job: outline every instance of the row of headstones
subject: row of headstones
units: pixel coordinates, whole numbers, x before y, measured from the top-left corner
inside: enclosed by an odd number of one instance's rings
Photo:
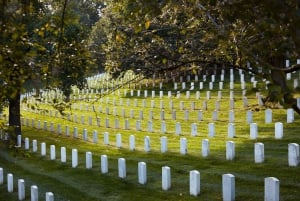
[[[299,145],[296,143],[288,143],[288,162],[289,166],[298,166],[299,162]],[[263,163],[265,158],[264,149],[264,144],[259,142],[254,144],[254,159],[255,163]],[[235,156],[235,142],[231,141],[226,141],[226,160],[234,160]],[[210,144],[208,139],[202,139],[202,157],[208,157],[210,153]],[[188,143],[187,138],[182,137],[180,140],[180,154],[185,156],[188,152]],[[168,138],[164,136],[160,138],[161,149],[161,153],[166,153],[168,150]],[[144,152],[151,152],[151,142],[149,136],[144,136]],[[134,151],[136,146],[135,143],[135,136],[130,134],[129,139],[129,150]],[[122,145],[122,135],[117,133],[116,138],[116,147],[121,149]],[[56,156],[55,149],[55,145],[50,145],[51,160],[55,160]],[[103,135],[104,145],[110,145],[109,138],[109,133],[105,132]],[[37,141],[33,139],[32,144],[32,151],[37,153],[38,148]],[[41,142],[41,155],[44,156],[46,155],[46,144]],[[25,138],[25,142],[24,147],[25,150],[29,150],[30,146],[29,138]],[[94,131],[93,136],[93,142],[98,144],[98,136],[96,131]],[[61,151],[61,155],[66,161],[66,151],[64,147]],[[18,137],[18,146],[21,147],[22,145],[21,134]],[[84,140],[87,141],[87,131],[85,130],[83,137]]]
[[[18,200],[20,200],[21,201],[26,199],[25,182],[25,180],[23,179],[18,179]],[[13,193],[14,191],[14,176],[12,173],[8,173],[7,176],[7,189],[9,193]],[[38,186],[35,185],[31,185],[30,198],[31,201],[38,201],[39,199]],[[51,192],[46,192],[45,196],[45,200],[48,201],[54,201],[54,194]],[[0,184],[4,184],[4,173],[3,168],[0,167]]]
[[[57,128],[55,132],[54,123],[50,122],[50,126],[48,128],[48,122],[44,120],[43,125],[43,130],[57,133],[60,135],[63,133],[61,124],[57,124]],[[31,119],[31,125],[30,123],[30,119],[21,118],[21,124],[24,126],[40,129],[42,129],[41,122],[39,119],[36,126],[35,119]],[[275,122],[274,126],[275,132],[275,139],[282,139],[284,134],[283,129],[283,122]],[[250,126],[250,139],[258,139],[258,127],[257,123],[253,123],[249,123]],[[215,123],[211,122],[208,125],[208,136],[213,138],[216,134]],[[228,137],[231,138],[236,136],[235,131],[235,123],[228,123]],[[198,127],[197,123],[192,123],[190,132],[191,136],[197,136],[199,135],[198,131]],[[181,122],[175,122],[175,135],[181,135],[184,133],[181,126]],[[161,128],[160,132],[164,134],[167,133],[167,124],[164,120],[161,123]],[[147,132],[154,133],[153,125],[153,121],[148,121],[147,128]],[[141,121],[137,119],[136,124],[136,131],[142,131],[141,125]],[[129,120],[125,118],[124,130],[130,130]],[[74,138],[78,138],[78,131],[77,127],[73,127],[73,134]],[[70,136],[70,127],[65,125],[65,132],[66,136]],[[119,120],[115,118],[115,129],[120,129]],[[88,133],[86,128],[83,131],[84,140],[88,138]],[[105,127],[108,128],[110,127],[109,122],[110,124],[108,117],[105,120]],[[97,124],[100,128],[100,118],[97,118]],[[94,132],[94,139],[97,135],[96,130]],[[89,121],[89,124],[92,125],[92,121]],[[253,119],[248,119],[248,123],[249,122]],[[289,115],[287,119],[289,120]]]
[[[223,200],[235,200],[235,177],[231,174],[223,174],[222,178]],[[279,180],[273,177],[265,178],[265,200],[269,201],[277,200],[279,201]],[[200,193],[200,172],[196,170],[192,170],[190,173],[190,184],[189,188],[191,196],[198,196]],[[162,166],[162,190],[169,190],[171,187],[171,168],[167,166]],[[145,162],[138,162],[138,183],[143,185],[147,183],[147,167]],[[125,179],[127,177],[126,168],[126,158],[118,158],[118,174],[119,178]],[[101,174],[108,174],[108,159],[107,155],[101,155]],[[78,149],[72,149],[72,168],[76,168],[78,165]],[[92,152],[86,152],[86,169],[92,169],[93,165]],[[66,148],[61,146],[61,162],[66,164]],[[56,160],[55,155],[55,145],[50,146],[51,151],[50,158],[52,160]],[[293,149],[291,153],[295,152],[295,145],[298,150],[298,164],[299,162],[299,145],[293,143],[289,145],[289,149],[293,144]],[[46,143],[41,143],[42,148],[41,153],[42,156],[46,156]]]
[[[98,112],[108,115],[118,116],[118,108],[113,107],[113,112],[110,111],[110,107],[106,107],[104,112],[101,105],[100,107],[99,105]],[[128,117],[134,119],[135,115],[134,114],[135,110],[131,109],[129,110],[129,117],[123,107],[119,115],[123,118]],[[229,117],[229,122],[234,122],[234,101],[232,98],[229,105],[230,106]],[[218,118],[218,114],[220,109],[220,102],[216,101],[216,107],[212,114],[212,120],[217,122]],[[265,109],[265,123],[272,123],[272,109]],[[292,123],[294,120],[294,110],[290,107],[287,111],[287,123]],[[180,110],[184,110],[184,121],[190,120],[189,115],[190,111],[184,108],[184,103],[183,100],[180,104]],[[78,109],[81,111],[90,111],[90,106],[88,105],[83,109],[82,105],[77,105],[73,106],[73,109]],[[164,105],[162,104],[159,106],[161,107],[160,116],[160,120],[166,120],[165,116],[165,112]],[[253,120],[253,115],[251,110],[248,110],[246,118],[248,123],[251,123]],[[197,121],[203,121],[203,110],[197,110],[198,114],[197,117]],[[32,110],[26,105],[22,105],[22,109],[33,112],[38,113],[38,110]],[[176,110],[172,109],[172,120],[177,120]],[[50,110],[48,115],[58,117],[58,112]],[[139,110],[139,118],[140,120],[144,119],[144,110]],[[151,121],[154,117],[153,110],[149,110],[149,118]],[[73,119],[74,122],[79,123],[78,119],[76,114],[74,114]],[[203,109],[207,111],[207,103],[205,100],[203,103]],[[191,105],[192,113],[195,109],[195,102],[192,102]],[[81,124],[85,124],[85,117],[81,115]],[[92,126],[92,117],[88,117],[88,124]],[[247,99],[244,99],[244,105],[246,108],[247,103]],[[68,120],[71,121],[71,114],[68,114]],[[154,102],[152,99],[151,103],[151,107],[154,107]],[[173,102],[170,102],[170,108],[173,108]],[[93,105],[91,110],[95,111],[95,106]]]
[[[125,105],[124,103],[124,99],[122,98],[119,99],[118,104],[116,97],[111,100],[108,96],[104,102],[104,98],[99,99],[99,103],[102,105],[103,103],[107,105],[118,106],[124,106],[139,107],[148,108],[146,107],[153,108],[158,108],[162,109],[166,108],[172,109],[177,108],[181,110],[186,109],[185,105],[190,104],[190,109],[195,109],[195,105],[195,101],[185,101],[179,101],[176,106],[176,103],[171,98],[168,103],[169,107],[166,107],[165,101],[164,100],[160,100],[158,105],[156,100],[149,100],[143,99],[142,100],[134,99],[131,103],[131,99],[127,98]],[[222,94],[220,90],[218,93],[217,99],[215,101],[216,106],[219,105],[222,98]],[[77,104],[76,103],[71,107],[74,109],[78,109],[80,110],[85,109],[84,108],[83,104]],[[203,104],[207,105],[207,101],[211,100],[211,95],[210,91],[207,91],[207,93],[206,100],[203,100]],[[244,107],[248,106],[248,98],[244,96],[242,98]],[[232,90],[230,93],[229,101],[232,102],[234,101],[234,93]],[[89,108],[90,104],[85,104],[85,108],[91,110],[90,109],[96,110],[94,109],[96,108]],[[200,91],[198,94],[196,91],[196,99],[200,99]],[[257,95],[258,101],[261,96],[258,93]],[[197,100],[196,102],[200,102]],[[91,106],[94,107],[96,106]]]

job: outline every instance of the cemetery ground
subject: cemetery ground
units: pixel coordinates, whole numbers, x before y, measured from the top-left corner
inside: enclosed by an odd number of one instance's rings
[[[0,186],[0,200],[18,200],[17,179],[24,178],[26,186],[26,200],[30,200],[30,185],[37,185],[39,190],[39,196],[42,201],[46,192],[53,192],[56,200],[88,201],[103,200],[137,200],[223,200],[222,193],[222,174],[233,174],[235,178],[235,200],[255,201],[264,199],[264,179],[268,177],[276,177],[280,182],[280,200],[300,200],[300,171],[298,166],[290,166],[288,160],[288,143],[300,143],[300,118],[296,115],[292,123],[287,123],[287,109],[272,109],[272,122],[266,123],[265,117],[265,108],[257,106],[257,97],[250,90],[251,86],[247,86],[249,90],[246,95],[248,99],[248,107],[244,106],[240,85],[235,86],[234,95],[234,136],[228,133],[230,104],[229,96],[230,90],[225,87],[222,91],[222,98],[218,97],[218,90],[212,90],[209,99],[206,95],[207,88],[201,90],[201,96],[196,98],[196,90],[192,91],[188,99],[183,91],[180,96],[167,97],[167,89],[162,97],[158,96],[160,89],[156,89],[155,96],[150,95],[151,89],[147,98],[143,95],[137,96],[137,89],[131,97],[130,88],[124,96],[123,91],[119,94],[111,94],[95,101],[76,101],[66,116],[62,116],[46,104],[40,105],[40,111],[38,112],[24,104],[22,110],[23,125],[22,130],[22,147],[15,150],[7,150],[1,143],[0,158],[0,165],[3,169],[4,175],[4,182]],[[190,184],[189,175],[191,170],[197,170],[200,174],[200,192],[198,196],[190,195]],[[169,167],[171,172],[171,187],[166,190],[162,190],[162,170],[165,166]],[[138,162],[145,162],[147,166],[147,179],[145,184],[139,184],[138,179]],[[253,120],[257,125],[257,135],[254,139],[250,139],[250,124],[246,119],[248,110],[252,110]],[[262,162],[255,162],[254,155],[254,145],[259,142],[264,144],[264,156]],[[6,173],[12,173],[14,177],[14,193],[7,192]],[[123,157],[126,161],[126,176],[120,178],[117,161]],[[275,138],[275,122],[283,122],[283,137],[279,139]],[[108,160],[108,173],[101,173],[101,155],[106,155]],[[227,158],[226,145],[228,141],[234,142],[234,153],[232,157]],[[78,163],[77,167],[72,167],[72,153],[74,149],[78,150]],[[209,142],[209,153],[204,157],[202,143],[206,138]],[[86,168],[86,152],[92,152],[92,167]],[[162,154],[161,145],[161,137],[167,137],[167,151]],[[61,147],[66,147],[66,162],[62,162],[60,156]],[[214,123],[215,129],[214,134],[209,134],[209,123]],[[24,150],[24,144],[25,137],[29,139],[30,149]],[[196,134],[191,135],[191,126],[195,122],[197,126]],[[41,154],[41,142],[46,144],[46,155]],[[55,159],[50,154],[50,145],[55,145]],[[37,152],[33,151],[32,140],[37,140]],[[181,142],[184,137],[186,144],[182,151]],[[180,122],[180,132],[176,134],[176,126]],[[134,135],[134,149],[129,138]],[[165,122],[166,130],[162,132],[162,122]],[[76,127],[78,134],[74,137],[73,131]],[[213,115],[217,110],[217,116],[214,120]],[[109,139],[104,140],[106,131]],[[199,119],[200,109],[203,118]],[[216,110],[217,100],[220,107]],[[207,109],[203,108],[206,101]],[[93,120],[89,123],[88,117]],[[64,130],[67,125],[69,130]],[[98,135],[93,135],[96,130]],[[173,112],[176,111],[176,119]]]

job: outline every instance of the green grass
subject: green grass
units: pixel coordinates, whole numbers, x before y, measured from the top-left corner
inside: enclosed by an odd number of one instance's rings
[[[106,96],[102,102],[77,102],[76,106],[82,104],[83,109],[86,105],[95,105],[97,112],[76,110],[68,111],[72,118],[76,114],[80,122],[81,115],[85,117],[85,125],[69,121],[65,117],[35,113],[27,109],[22,111],[22,116],[26,119],[30,119],[40,120],[42,129],[45,121],[54,123],[55,127],[60,124],[63,132],[60,136],[56,133],[25,126],[22,127],[22,136],[30,138],[30,144],[34,138],[38,141],[38,153],[21,149],[16,151],[7,149],[2,145],[0,153],[0,165],[4,170],[4,184],[0,185],[0,200],[17,200],[17,178],[25,179],[26,189],[26,200],[30,200],[30,185],[38,185],[41,200],[43,200],[46,192],[50,191],[54,193],[55,200],[89,201],[100,200],[105,201],[116,200],[129,201],[166,200],[222,200],[222,175],[228,173],[235,175],[236,183],[236,200],[250,201],[263,200],[264,194],[264,178],[273,176],[280,180],[280,200],[299,200],[300,194],[299,188],[300,184],[299,167],[288,167],[288,143],[300,143],[300,120],[297,115],[294,123],[286,124],[286,109],[273,109],[273,123],[264,124],[264,108],[253,112],[253,119],[258,125],[258,140],[249,140],[249,126],[246,122],[246,111],[252,108],[243,108],[240,86],[235,86],[235,127],[236,137],[231,139],[227,137],[229,98],[229,89],[222,90],[221,107],[219,113],[219,119],[215,121],[216,135],[212,138],[208,138],[208,123],[212,122],[212,115],[217,97],[217,90],[211,92],[212,99],[207,101],[208,110],[203,110],[203,121],[197,121],[197,111],[201,109],[206,98],[206,89],[202,90],[200,100],[195,100],[195,91],[191,93],[191,98],[187,100],[183,92],[180,98],[168,98],[165,90],[163,99],[159,99],[157,91],[155,98],[144,98],[141,90],[141,97],[131,96],[129,89],[126,97],[109,95],[110,103],[106,104]],[[190,170],[198,170],[201,175],[201,194],[197,197],[189,196],[189,174]],[[171,188],[168,192],[161,189],[161,170],[162,166],[170,166],[172,175]],[[261,164],[254,164],[254,142],[263,142],[265,149],[265,162]],[[142,161],[146,162],[148,180],[146,185],[138,185],[137,170],[137,164]],[[229,140],[235,141],[236,156],[233,161],[227,161],[225,157],[225,143]],[[122,157],[126,159],[127,171],[127,177],[123,179],[118,178],[118,167],[117,160]],[[160,132],[160,101],[164,101],[165,119],[168,131],[165,135]],[[274,123],[278,121],[284,122],[284,138],[279,140],[274,139]],[[109,165],[109,174],[100,174],[100,157],[104,154],[108,155]],[[7,193],[6,173],[13,173],[15,182],[15,193]],[[206,158],[201,157],[201,142],[204,138],[210,140],[210,155]],[[79,151],[79,165],[76,169],[71,167],[71,151],[74,147]],[[187,138],[188,144],[188,155],[179,154],[179,142],[181,137]],[[89,150],[93,155],[93,168],[88,171],[85,167],[85,154]],[[160,153],[160,136],[166,136],[168,140],[168,153]],[[135,134],[136,142],[136,150],[130,152],[128,148],[130,134]],[[150,136],[151,142],[151,150],[148,154],[144,152],[144,136]],[[63,164],[60,161],[60,147],[67,147],[67,163]],[[135,131],[135,125],[142,109],[145,118],[141,120],[142,131]],[[118,149],[115,145],[115,136],[118,132],[122,134],[122,148]],[[49,160],[50,145],[56,145],[56,161]],[[153,110],[153,133],[147,131],[150,110]],[[180,101],[184,101],[185,108],[189,110],[189,120],[184,120],[184,111],[180,110]],[[191,137],[190,132],[192,123],[197,123],[199,136]],[[47,156],[42,157],[40,153],[40,142],[45,142],[47,146]],[[256,108],[257,101],[254,93],[247,96],[250,105]],[[172,99],[176,111],[177,119],[173,121],[169,103]],[[180,121],[183,133],[179,136],[175,135],[175,123]],[[110,145],[103,145],[103,135],[105,131],[109,132]],[[98,130],[98,144],[92,143],[92,130]],[[88,129],[89,142],[82,140],[83,129]],[[79,128],[79,139],[73,139],[73,127]],[[129,120],[130,130],[123,130],[125,119]],[[66,136],[64,132],[65,125],[70,126],[70,137]],[[101,120],[100,128],[95,124],[96,114]],[[105,117],[110,119],[110,128],[105,128]],[[120,129],[114,128],[114,121],[118,117]],[[88,116],[93,117],[93,126],[88,125]],[[41,105],[38,107],[52,110],[49,105]],[[191,110],[190,104],[194,101],[196,110]],[[125,109],[126,117],[121,116],[121,109]],[[155,102],[155,108],[150,107],[150,100]],[[118,116],[113,115],[114,108],[118,109]],[[142,99],[146,99],[146,106],[142,107]],[[130,118],[130,110],[134,111],[134,118]],[[123,105],[119,105],[119,98],[123,98]],[[137,107],[133,107],[135,98],[138,103]],[[106,115],[106,107],[109,107],[110,114]],[[116,105],[111,104],[115,97]],[[147,93],[151,97],[151,88]],[[100,105],[102,109],[102,113],[98,111]],[[127,107],[127,100],[131,102]]]

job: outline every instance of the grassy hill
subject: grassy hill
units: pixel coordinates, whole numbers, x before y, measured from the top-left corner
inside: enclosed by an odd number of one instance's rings
[[[22,116],[23,120],[22,135],[30,139],[30,150],[24,150],[24,146],[16,150],[8,150],[2,145],[0,153],[0,166],[4,171],[4,184],[0,185],[0,200],[18,200],[17,189],[17,179],[24,178],[26,186],[26,200],[30,200],[30,184],[39,186],[40,199],[43,200],[46,192],[53,192],[56,200],[88,201],[131,200],[222,200],[222,174],[232,173],[235,177],[236,200],[253,201],[264,199],[264,177],[277,177],[280,181],[280,200],[299,200],[300,196],[299,186],[300,174],[299,167],[288,167],[288,143],[299,143],[300,119],[296,115],[293,123],[287,123],[286,109],[272,109],[272,123],[265,123],[265,108],[258,106],[257,96],[252,89],[252,84],[247,77],[246,88],[247,106],[244,105],[240,82],[236,81],[233,89],[229,89],[229,83],[224,81],[224,88],[219,91],[217,80],[214,84],[214,88],[209,91],[209,81],[204,82],[204,89],[199,89],[199,82],[195,82],[195,88],[190,91],[190,97],[186,98],[186,90],[182,90],[179,97],[173,88],[173,84],[164,83],[163,88],[142,85],[142,89],[127,89],[126,95],[123,88],[101,98],[95,93],[89,96],[98,98],[94,100],[77,100],[72,102],[72,109],[66,111],[66,115],[62,116],[49,105],[44,103],[34,107],[29,104],[23,104]],[[201,177],[201,191],[199,196],[195,197],[189,194],[189,174],[190,170],[199,170]],[[235,138],[228,138],[228,131],[230,104],[230,90],[234,93],[234,117]],[[163,191],[161,186],[162,166],[169,166],[171,170],[171,190]],[[257,141],[264,144],[265,161],[260,164],[254,163],[254,145]],[[138,178],[137,174],[138,162],[144,161],[147,165],[147,181],[145,185],[138,184]],[[250,139],[250,126],[246,118],[248,109],[252,111],[253,121],[258,127],[258,139]],[[123,179],[118,177],[118,158],[126,158],[127,177]],[[226,141],[233,141],[235,145],[235,159],[226,161]],[[282,139],[274,139],[274,122],[283,122],[284,135]],[[15,182],[14,193],[7,193],[6,178],[6,173],[13,173]],[[108,155],[108,174],[100,174],[100,155]],[[201,144],[203,139],[208,139],[210,144],[210,152],[208,157],[203,157],[201,153]],[[86,169],[85,162],[85,154],[88,150],[93,154],[93,169]],[[72,149],[78,149],[79,166],[72,169],[71,155]],[[168,138],[168,149],[167,153],[161,153],[160,139],[163,135]],[[180,138],[187,138],[187,154],[180,154]],[[63,164],[60,160],[60,147],[67,147],[67,162]],[[147,135],[150,139],[151,149],[149,153],[144,151],[144,139]],[[208,135],[208,123],[215,123],[215,134],[213,138]],[[129,150],[129,135],[135,135],[135,150]],[[56,160],[50,160],[50,145],[56,145]],[[41,142],[46,142],[47,150],[46,156],[40,156]],[[196,137],[191,135],[191,123],[196,123],[198,132]],[[116,134],[122,134],[122,148],[116,146]],[[181,135],[175,135],[175,126],[179,121],[181,126]],[[38,151],[34,153],[31,146],[34,138],[38,143]],[[103,143],[104,131],[109,133],[109,145]],[[98,132],[98,143],[93,143],[93,130]],[[212,118],[217,104],[219,104],[217,121]],[[166,133],[161,133],[161,124],[163,120],[167,126]],[[78,138],[73,138],[73,130],[76,126],[78,130]],[[88,134],[88,140],[83,140],[84,128]],[[149,120],[153,126],[153,131],[149,133]],[[69,126],[69,136],[66,135],[65,126]],[[140,124],[140,130],[135,129],[138,120]],[[51,122],[55,131],[49,131]],[[59,124],[61,128],[61,134],[56,130]],[[44,122],[47,122],[47,130],[43,129]],[[148,97],[144,97],[144,90],[148,91]],[[164,113],[164,119],[160,119],[162,109]],[[40,119],[41,129],[36,128]],[[168,91],[172,91],[172,96],[168,98]],[[97,117],[100,121],[100,127],[96,122]],[[115,124],[116,120],[119,121],[118,129]],[[207,90],[211,97],[207,100]],[[199,120],[199,110],[203,118]],[[125,122],[130,126],[125,130]],[[90,117],[93,125],[88,124]],[[152,91],[155,91],[155,97],[152,97]],[[107,128],[105,121],[110,121]],[[200,99],[196,97],[200,91]],[[32,120],[36,122],[32,128]],[[163,91],[163,97],[158,96]],[[77,115],[77,122],[73,121]],[[176,119],[173,118],[176,110]],[[169,104],[173,104],[172,110]],[[207,108],[202,107],[206,104]],[[188,119],[186,115],[188,110]]]

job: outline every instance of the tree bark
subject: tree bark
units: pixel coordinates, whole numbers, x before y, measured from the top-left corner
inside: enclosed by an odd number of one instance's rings
[[[12,98],[9,99],[9,131],[10,139],[14,140],[14,141],[17,145],[17,136],[20,135],[21,135],[21,131],[20,110],[20,99],[21,95],[20,90],[17,90],[16,95]]]

